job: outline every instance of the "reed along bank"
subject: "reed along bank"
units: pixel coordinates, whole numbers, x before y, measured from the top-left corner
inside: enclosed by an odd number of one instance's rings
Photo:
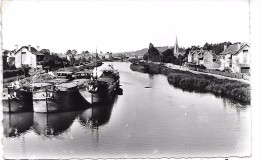
[[[229,98],[240,101],[241,102],[249,104],[251,99],[251,90],[250,85],[239,81],[227,79],[220,79],[216,77],[211,75],[201,74],[197,74],[187,71],[180,70],[176,69],[172,69],[167,67],[162,64],[147,63],[149,67],[148,68],[147,72],[150,74],[162,74],[166,76],[169,83],[178,88],[180,88],[187,91],[191,91],[208,93],[212,93],[217,96],[220,96]]]

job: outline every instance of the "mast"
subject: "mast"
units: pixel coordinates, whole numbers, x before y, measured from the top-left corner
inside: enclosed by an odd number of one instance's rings
[[[95,60],[96,72],[96,79],[97,77],[97,46],[96,49],[96,56]]]
[[[8,103],[9,113],[11,113],[11,109],[10,96],[10,92],[9,87],[7,88],[8,92]],[[10,116],[10,115],[9,114],[9,116]]]

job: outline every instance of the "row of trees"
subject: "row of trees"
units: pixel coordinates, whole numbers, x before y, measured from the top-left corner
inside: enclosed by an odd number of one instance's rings
[[[149,45],[148,51],[143,57],[144,60],[148,60],[154,62],[155,62],[172,63],[177,65],[181,65],[183,61],[185,58],[185,56],[183,56],[180,54],[176,57],[174,54],[174,53],[173,49],[168,49],[164,51],[161,53],[160,54],[158,50],[151,42]]]
[[[54,68],[61,68],[69,65],[69,62],[67,58],[65,57],[61,57],[56,53],[50,53],[49,49],[42,49],[40,52],[44,54],[43,65],[42,63],[43,67],[49,66],[47,67]]]
[[[65,56],[62,56],[62,57],[56,53],[49,53],[51,52],[47,49],[42,49],[40,52],[44,54],[44,58],[43,67],[48,66],[51,68],[59,68],[69,66],[69,65],[80,64],[87,62],[91,60],[91,57],[89,51],[84,51],[80,54],[76,54],[78,53],[77,50],[68,50],[65,54]]]
[[[186,53],[188,49],[188,51],[192,50],[201,49],[210,51],[208,50],[210,50],[217,55],[219,55],[222,51],[223,53],[224,47],[225,44],[227,47],[233,43],[229,42],[226,42],[214,44],[208,43],[207,42],[203,45],[205,46],[200,47],[202,46],[192,46],[186,49]]]
[[[224,47],[225,44],[227,47],[233,43],[229,42],[222,42],[224,43],[213,44],[205,43],[205,45],[203,47],[204,50],[213,50],[211,51],[217,55],[219,55],[222,51],[223,53]]]
[[[190,51],[193,50],[201,49],[206,50],[210,50],[217,55],[219,55],[224,49],[224,45],[228,46],[227,47],[233,43],[230,42],[225,42],[216,44],[205,43],[203,47],[197,46],[193,46],[186,48],[188,49],[182,48],[181,47],[181,51],[178,51],[183,53],[185,54],[180,54],[177,56],[174,55],[173,49],[168,49],[164,51],[161,53],[159,53],[158,49],[151,43],[150,42],[149,47],[148,51],[143,57],[144,60],[147,60],[155,62],[171,63],[175,64],[180,65],[185,61],[185,57],[187,57]]]

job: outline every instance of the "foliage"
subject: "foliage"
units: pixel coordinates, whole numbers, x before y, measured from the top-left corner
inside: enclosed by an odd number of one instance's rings
[[[174,62],[176,58],[173,53],[173,50],[169,49],[168,49],[164,51],[163,51],[160,56],[160,58],[161,62],[168,63],[173,63]]]
[[[206,42],[202,48],[202,49],[207,50],[211,50],[218,55],[222,52],[223,52],[224,48],[224,45],[227,45],[227,47],[233,43],[229,42],[225,42],[216,44],[210,44]]]
[[[212,93],[219,96],[227,97],[243,102],[249,103],[251,99],[251,91],[250,85],[242,82],[233,80],[225,79],[221,79],[217,78],[214,76],[203,74],[198,74],[192,73],[188,71],[184,71],[175,69],[172,69],[168,68],[161,64],[147,63],[149,67],[148,73],[153,74],[162,74],[166,75],[169,83],[184,90],[200,92],[207,92]]]
[[[18,69],[14,70],[4,70],[3,73],[3,78],[15,77],[15,76],[19,75],[23,75],[24,73],[21,69]]]
[[[145,55],[144,53],[143,60],[148,60],[148,56],[149,58],[148,53],[146,53]]]
[[[156,49],[152,43],[150,43],[149,46],[148,52],[149,60],[153,62],[158,62],[159,60],[159,52],[157,48]]]
[[[29,76],[29,72],[30,68],[28,65],[23,65],[22,67],[14,70],[4,70],[3,73],[3,78],[6,78],[18,76],[22,75]]]
[[[66,53],[66,55],[68,55],[72,54],[71,50],[68,50]]]

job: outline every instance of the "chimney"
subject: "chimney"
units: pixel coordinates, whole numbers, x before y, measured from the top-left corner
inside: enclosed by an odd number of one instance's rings
[[[224,46],[224,50],[223,50],[224,52],[227,48],[227,44],[225,42]]]
[[[241,43],[237,43],[238,49],[240,49],[241,45]]]
[[[37,46],[37,50],[39,53],[40,49],[40,46]]]
[[[18,45],[15,45],[15,52],[19,51],[18,50]]]
[[[28,51],[31,52],[31,45],[28,45]]]

